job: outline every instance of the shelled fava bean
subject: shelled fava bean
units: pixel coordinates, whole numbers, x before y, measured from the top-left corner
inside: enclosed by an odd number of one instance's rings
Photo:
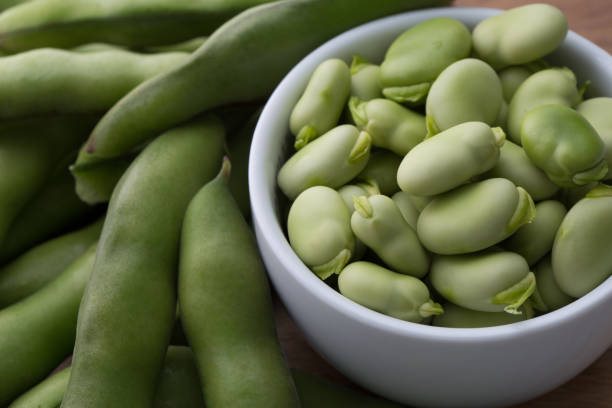
[[[589,292],[612,274],[612,187],[602,183],[612,181],[612,98],[604,97],[583,100],[584,89],[570,68],[551,66],[543,59],[563,43],[568,29],[565,16],[552,5],[534,4],[513,9],[481,21],[471,33],[461,22],[447,18],[430,19],[408,29],[393,41],[381,62],[354,55],[351,67],[338,58],[325,61],[315,70],[290,118],[297,151],[284,163],[278,174],[279,188],[292,202],[288,217],[288,238],[295,252],[312,271],[346,297],[370,309],[403,320],[446,327],[483,327],[514,323],[560,308]]]

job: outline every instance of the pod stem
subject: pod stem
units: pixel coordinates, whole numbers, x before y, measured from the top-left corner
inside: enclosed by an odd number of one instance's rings
[[[506,227],[506,234],[510,234],[516,230],[521,226],[532,222],[536,215],[536,209],[533,200],[526,190],[521,187],[517,187],[519,198],[517,207],[509,222]]]
[[[350,68],[350,71],[351,75],[355,75],[365,67],[375,65],[372,63],[364,57],[357,54],[353,56]]]
[[[494,304],[509,304],[504,309],[505,312],[512,314],[522,314],[522,312],[518,309],[528,300],[535,290],[536,286],[536,280],[533,272],[529,272],[522,280],[509,288],[495,295],[492,300]]]
[[[505,133],[501,127],[493,127],[491,129],[495,137],[497,147],[502,147],[505,142],[506,138],[506,134]]]
[[[355,96],[353,96],[349,99],[348,106],[352,118],[356,125],[361,129],[365,128],[368,122],[366,110],[366,103],[368,102],[363,101]]]
[[[295,140],[294,147],[296,150],[300,150],[302,148],[318,136],[317,130],[313,126],[309,125],[301,128],[297,135]]]
[[[419,313],[421,317],[425,318],[429,317],[433,315],[439,315],[444,313],[444,309],[443,308],[440,304],[435,302],[430,299],[419,307]]]
[[[349,155],[348,159],[349,163],[355,163],[359,161],[364,158],[367,158],[369,154],[371,148],[372,142],[371,136],[365,131],[361,131]]]
[[[353,202],[355,211],[363,218],[371,218],[373,215],[373,208],[371,204],[366,196],[358,196],[353,198]]]
[[[607,175],[608,171],[608,165],[605,160],[601,160],[598,164],[590,169],[584,171],[573,175],[572,180],[576,185],[580,186],[588,184],[592,182],[600,180]]]
[[[334,274],[339,274],[350,259],[352,255],[351,251],[345,248],[338,253],[333,259],[324,264],[312,267],[311,269],[320,279],[324,280],[328,278]]]
[[[589,198],[608,197],[612,197],[612,186],[600,183],[586,194],[586,197]]]
[[[383,89],[383,95],[387,98],[392,100],[398,103],[417,104],[421,103],[426,97],[431,86],[431,82],[425,82],[408,86],[387,87]]]
[[[426,115],[425,120],[427,133],[425,137],[425,139],[427,139],[434,136],[439,133],[440,133],[440,130],[435,122],[435,121],[430,115]]]

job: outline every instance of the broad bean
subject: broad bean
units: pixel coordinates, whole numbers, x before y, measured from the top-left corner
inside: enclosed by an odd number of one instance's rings
[[[392,317],[411,322],[418,323],[431,316],[443,313],[442,307],[431,299],[426,285],[420,280],[411,276],[397,273],[372,263],[359,261],[349,264],[342,270],[338,279],[338,286],[341,294],[361,305]]]
[[[499,326],[519,322],[528,319],[527,313],[513,314],[502,312],[487,312],[477,311],[461,307],[450,303],[443,304],[444,313],[433,317],[432,326],[455,328],[477,328]]]
[[[596,131],[604,143],[605,147],[605,159],[608,165],[608,172],[603,180],[612,180],[612,97],[599,97],[586,100],[576,107],[577,112],[587,119]]]
[[[556,310],[572,302],[574,299],[562,291],[556,281],[552,267],[550,256],[545,256],[535,267],[535,274],[537,283],[536,292],[546,309],[545,311],[551,311]]]
[[[368,185],[376,185],[381,194],[388,196],[392,195],[400,189],[397,183],[397,174],[402,158],[396,154],[385,150],[377,150],[372,152],[364,169],[355,177],[359,180],[363,180]]]
[[[290,208],[287,225],[289,240],[293,249],[301,260],[323,280],[335,273],[338,274],[351,257],[355,249],[355,239],[350,224],[350,213],[339,193],[330,188],[322,186],[315,186],[304,191],[297,197]]]
[[[380,82],[380,67],[372,63],[359,55],[354,55],[350,68],[351,78],[351,95],[364,101],[368,101],[374,99],[383,97],[382,90],[382,86]]]

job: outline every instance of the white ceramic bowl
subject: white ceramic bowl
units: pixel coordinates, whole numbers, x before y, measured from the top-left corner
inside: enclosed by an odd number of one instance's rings
[[[608,280],[584,297],[559,310],[531,320],[506,326],[475,329],[448,329],[404,322],[367,309],[344,297],[319,280],[296,256],[283,233],[284,219],[280,219],[277,197],[276,175],[292,138],[289,137],[289,116],[315,67],[326,58],[339,57],[350,63],[351,56],[357,53],[379,62],[391,41],[412,25],[431,18],[444,16],[458,19],[471,28],[479,21],[500,11],[480,8],[437,8],[405,13],[374,21],[346,32],[329,41],[304,58],[282,81],[266,104],[255,131],[250,158],[249,179],[253,219],[259,246],[271,280],[285,305],[314,348],[341,372],[365,388],[396,401],[419,406],[458,407],[485,407],[506,406],[530,399],[553,389],[575,376],[605,351],[612,342],[612,280]],[[591,95],[612,95],[612,57],[594,44],[570,31],[563,46],[549,59],[567,65],[576,72],[580,83],[587,79],[592,80]]]

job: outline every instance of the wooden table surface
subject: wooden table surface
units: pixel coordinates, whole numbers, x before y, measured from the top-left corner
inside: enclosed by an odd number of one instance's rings
[[[520,408],[575,408],[579,407],[600,408],[612,408],[612,349],[610,349],[592,365],[572,380],[552,392],[517,407]],[[612,0],[542,0],[563,10],[568,19],[570,29],[576,32],[612,53]],[[275,309],[278,334],[290,367],[298,368],[318,374],[334,382],[357,387],[332,367],[310,347],[281,303],[276,299]],[[524,0],[455,0],[453,4],[460,7],[487,7],[505,9],[535,2]]]

